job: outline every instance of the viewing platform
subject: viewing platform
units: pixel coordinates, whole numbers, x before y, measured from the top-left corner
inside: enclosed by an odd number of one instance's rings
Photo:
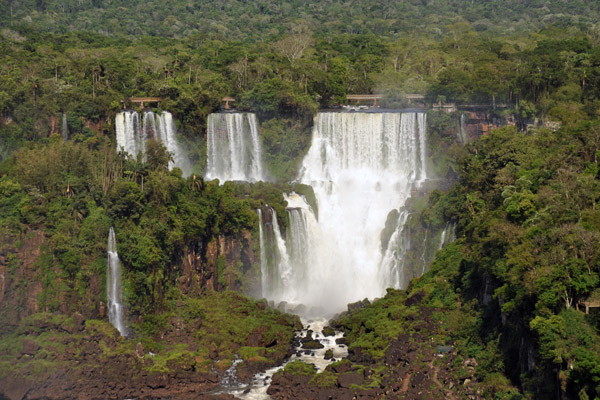
[[[372,106],[377,108],[377,100],[383,99],[384,95],[380,94],[347,94],[346,98],[351,105],[353,102],[357,105],[363,102],[373,102]],[[423,103],[425,99],[425,95],[421,94],[405,94],[405,95],[400,96],[408,101],[408,105],[411,106],[414,104]]]
[[[580,301],[576,304],[576,309],[579,310],[579,306],[583,306],[585,309],[585,314],[589,314],[589,309],[592,308],[600,308],[600,300],[593,300],[583,301],[584,300]]]
[[[121,101],[123,104],[123,108],[126,109],[127,104],[140,104],[140,108],[142,109],[145,107],[145,103],[152,104],[150,103],[155,103],[160,106],[160,102],[164,99],[157,97],[130,97],[132,98],[128,98]]]
[[[223,104],[224,103],[223,107],[225,110],[229,110],[231,107],[229,103],[232,103],[236,101],[235,98],[231,97],[223,97],[222,100]]]
[[[345,96],[349,102],[355,101],[357,105],[358,104],[362,101],[373,101],[373,106],[376,107],[377,105],[377,100],[383,98],[383,95],[369,94],[355,94],[353,95],[349,94]]]
[[[420,94],[406,94],[404,97],[408,100],[408,104],[412,106],[413,102],[424,102],[425,96],[426,95]]]
[[[438,102],[440,103],[434,103],[431,107],[435,110],[439,110],[444,111],[449,113],[458,111],[455,103],[444,103]]]

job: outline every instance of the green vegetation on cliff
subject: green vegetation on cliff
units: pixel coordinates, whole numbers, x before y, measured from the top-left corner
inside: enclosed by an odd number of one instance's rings
[[[258,112],[268,168],[273,178],[287,180],[295,178],[299,161],[308,146],[313,115],[319,108],[338,104],[350,93],[384,93],[383,106],[404,107],[410,105],[405,94],[424,93],[428,102],[439,101],[509,107],[504,112],[494,111],[499,116],[517,115],[516,122],[521,129],[536,121],[553,124],[597,117],[599,107],[600,53],[598,27],[590,24],[568,26],[546,23],[540,31],[505,32],[501,35],[492,35],[463,19],[443,24],[431,23],[431,28],[397,37],[358,33],[338,33],[324,36],[306,31],[291,31],[265,36],[261,41],[241,41],[232,36],[224,41],[195,36],[176,38],[140,36],[117,38],[96,33],[72,31],[48,34],[16,24],[1,29],[0,101],[0,157],[4,158],[28,142],[45,140],[51,132],[60,133],[65,112],[68,132],[75,142],[96,141],[97,134],[113,137],[114,133],[114,115],[122,108],[121,99],[132,96],[162,96],[161,108],[172,111],[178,123],[178,131],[189,152],[196,175],[201,175],[205,164],[204,138],[207,114],[219,109],[222,96],[235,96],[237,108]],[[23,1],[13,5],[15,14],[28,8]]]
[[[525,392],[539,398],[551,396],[559,392],[572,396],[597,396],[598,370],[590,365],[600,365],[597,348],[600,342],[598,318],[575,310],[579,302],[588,299],[599,286],[600,266],[598,256],[600,228],[596,203],[600,194],[597,153],[600,148],[599,123],[586,121],[570,125],[555,132],[540,130],[528,135],[519,134],[513,129],[507,128],[496,131],[469,146],[470,153],[460,160],[462,178],[459,184],[439,201],[445,215],[458,221],[459,240],[453,249],[461,255],[450,269],[434,264],[434,270],[442,273],[464,300],[478,299],[481,312],[481,337],[487,341],[494,338],[505,367],[504,372],[513,379],[522,383]]]
[[[570,124],[555,132],[541,128],[524,135],[509,127],[497,130],[467,146],[467,152],[458,159],[461,181],[446,194],[431,196],[429,207],[421,213],[425,220],[442,217],[457,222],[458,240],[440,251],[429,273],[412,283],[412,291],[425,289],[432,305],[451,309],[443,317],[452,328],[447,333],[457,348],[470,357],[475,356],[479,363],[478,375],[484,382],[498,379],[500,373],[520,385],[526,397],[547,398],[559,395],[568,398],[594,398],[598,396],[600,329],[597,309],[585,314],[582,302],[596,299],[600,280],[600,261],[597,256],[600,240],[600,221],[596,207],[600,195],[598,153],[600,149],[599,122],[583,121]]]
[[[63,314],[38,313],[24,319],[14,328],[4,329],[0,335],[0,389],[34,387],[30,396],[64,396],[65,390],[89,391],[94,385],[105,386],[95,392],[94,396],[121,398],[136,392],[136,386],[148,390],[165,387],[154,382],[174,382],[182,387],[169,389],[186,393],[186,385],[194,382],[209,383],[205,390],[215,388],[220,376],[238,355],[244,362],[237,367],[240,372],[251,376],[255,371],[280,364],[286,355],[295,330],[301,327],[298,317],[284,314],[267,308],[265,303],[257,302],[233,292],[212,292],[200,298],[192,298],[173,292],[170,297],[170,305],[160,314],[147,315],[143,322],[131,326],[131,340],[124,339],[106,320],[86,319],[77,313],[70,316]]]
[[[352,311],[343,314],[331,323],[345,332],[350,354],[346,365],[335,363],[322,373],[303,379],[304,369],[292,368],[274,379],[274,391],[283,393],[301,380],[310,393],[323,393],[327,390],[343,390],[349,381],[355,393],[395,392],[409,397],[423,382],[419,375],[446,383],[437,395],[452,399],[457,390],[466,390],[465,395],[499,399],[540,398],[590,399],[599,397],[600,365],[600,316],[596,308],[585,314],[585,302],[598,300],[600,283],[600,221],[596,207],[600,194],[600,126],[596,120],[570,123],[555,131],[540,129],[519,133],[513,126],[499,129],[467,145],[465,149],[456,153],[455,165],[462,178],[448,193],[433,191],[427,205],[411,206],[416,214],[411,223],[430,229],[449,221],[457,224],[457,240],[438,251],[430,270],[422,277],[413,280],[406,291],[388,290],[387,295],[371,304],[365,303],[351,305]],[[409,380],[410,384],[398,383],[398,379]]]
[[[0,254],[3,287],[0,320],[8,328],[0,345],[0,372],[49,373],[63,352],[71,360],[91,360],[100,353],[118,359],[123,351],[140,371],[169,374],[176,370],[228,368],[235,353],[250,364],[263,366],[281,358],[295,321],[232,293],[213,294],[227,288],[256,293],[258,261],[249,257],[229,260],[222,248],[243,254],[249,247],[256,255],[256,209],[268,202],[282,219],[285,205],[281,193],[293,187],[285,184],[222,185],[203,181],[206,117],[219,108],[221,96],[236,96],[238,108],[258,113],[269,175],[280,182],[293,179],[308,145],[313,114],[321,107],[334,106],[351,93],[383,93],[382,106],[406,107],[408,93],[424,93],[428,102],[482,103],[492,117],[513,118],[516,126],[502,128],[462,148],[453,143],[458,121],[445,114],[429,112],[431,170],[441,178],[462,178],[447,194],[435,190],[427,202],[417,198],[409,228],[441,228],[448,221],[456,223],[458,240],[439,252],[430,272],[414,282],[406,293],[394,291],[372,305],[339,318],[352,352],[351,362],[334,363],[324,374],[313,375],[306,367],[291,363],[281,376],[302,375],[313,387],[370,390],[397,384],[407,361],[432,374],[444,363],[464,372],[446,377],[454,382],[476,379],[484,394],[501,398],[600,398],[600,318],[595,308],[586,316],[580,303],[600,298],[600,216],[598,211],[600,168],[600,39],[597,2],[426,0],[398,2],[238,2],[182,2],[11,0],[0,3]],[[168,153],[151,141],[146,162],[115,153],[114,118],[126,96],[162,96],[161,108],[174,112],[180,135],[196,167],[189,178],[167,169]],[[120,340],[101,317],[104,298],[106,241],[109,227],[114,225],[123,266],[125,295],[136,334],[145,351],[141,362],[132,355],[133,343]],[[437,360],[435,345],[453,345],[454,353]],[[59,138],[64,113],[70,142]],[[96,338],[103,348],[81,348],[89,338]],[[89,319],[83,327],[74,320],[77,311]],[[160,342],[163,333],[177,339],[169,346]],[[398,343],[416,344],[403,353]],[[296,185],[310,200],[310,189]],[[244,317],[222,320],[224,314]]]
[[[165,150],[156,143],[149,143],[149,149],[155,148],[155,157],[149,157],[146,162],[127,159],[113,151],[105,137],[83,143],[66,142],[54,135],[49,141],[22,148],[2,165],[0,183],[0,225],[3,231],[4,251],[13,255],[30,231],[41,230],[44,234],[42,255],[36,264],[40,270],[34,278],[43,284],[38,299],[40,308],[49,311],[78,311],[85,315],[94,315],[104,295],[106,249],[109,227],[115,226],[119,254],[124,267],[125,290],[130,312],[134,314],[161,309],[165,295],[170,288],[182,285],[194,292],[210,289],[241,288],[243,276],[250,291],[260,260],[248,259],[245,265],[234,269],[217,270],[215,258],[207,258],[208,247],[213,246],[217,254],[223,254],[214,241],[221,237],[230,237],[246,246],[252,246],[252,241],[245,240],[243,235],[257,236],[258,219],[255,210],[267,202],[284,215],[283,188],[262,183],[253,185],[219,185],[194,176],[184,179],[178,169],[168,171]],[[196,267],[201,280],[185,286],[180,280],[183,270],[184,256],[188,252],[198,258]],[[7,317],[19,310],[4,308],[0,312]],[[25,268],[33,267],[14,257],[13,262]]]

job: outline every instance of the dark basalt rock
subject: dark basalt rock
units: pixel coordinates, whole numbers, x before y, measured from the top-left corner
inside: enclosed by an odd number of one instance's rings
[[[425,295],[426,295],[424,291],[419,291],[406,299],[403,304],[408,307],[418,304],[424,299]]]
[[[344,373],[339,375],[337,381],[337,386],[343,388],[350,388],[350,385],[361,385],[363,378],[360,374],[354,372],[350,372],[348,373]]]
[[[311,341],[314,340],[313,335],[312,337],[313,331],[309,329],[307,332],[306,336],[303,338],[303,342]]]
[[[356,347],[354,348],[349,350],[349,356],[348,358],[352,361],[358,363],[365,363],[370,364],[374,363],[372,356],[371,356],[365,352],[364,351],[361,347]]]
[[[33,340],[31,339],[24,339],[22,343],[22,349],[21,354],[26,355],[35,355],[40,348],[40,345]]]
[[[76,327],[79,332],[83,331],[85,327],[85,318],[79,313],[75,313],[72,317],[74,326]]]
[[[324,348],[324,345],[318,341],[316,340],[311,340],[313,341],[308,341],[304,342],[302,348],[305,349],[320,349]]]
[[[336,339],[336,344],[341,345],[347,345],[347,339],[344,337]]]
[[[246,343],[247,346],[254,347],[260,347],[264,340],[264,334],[266,330],[266,327],[262,326],[255,328],[247,338]]]
[[[356,301],[358,302],[348,304],[348,311],[351,312],[361,309],[362,309],[371,304],[369,300],[366,298],[361,301]]]
[[[327,326],[323,328],[322,332],[323,336],[333,336],[335,335],[335,331],[334,328],[330,327],[331,326]]]

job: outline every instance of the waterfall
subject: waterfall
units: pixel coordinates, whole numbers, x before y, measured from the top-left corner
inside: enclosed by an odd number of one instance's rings
[[[266,246],[267,246],[265,236],[263,225],[264,225],[262,210],[259,208],[257,211],[259,218],[259,241],[260,245],[261,271],[261,293],[263,297],[266,296],[267,287],[267,276],[269,272],[268,269]]]
[[[467,114],[463,113],[460,116],[460,122],[459,133],[458,137],[459,143],[464,144],[467,142],[466,131],[466,115]]]
[[[440,242],[438,246],[438,250],[442,249],[443,247],[446,243],[446,238],[448,231],[449,223],[447,223],[444,228],[440,236]]]
[[[67,118],[67,114],[63,112],[62,117],[61,134],[64,141],[67,141],[69,138],[68,127]]]
[[[117,146],[118,151],[122,150],[134,157],[137,157],[138,153],[145,154],[145,140],[148,138],[143,136],[145,129],[141,129],[140,118],[138,112],[128,111],[126,112],[117,113],[115,122]]]
[[[419,141],[419,155],[421,163],[421,167],[419,171],[420,175],[419,177],[420,183],[427,179],[427,154],[426,131],[426,113],[416,113],[418,124],[417,125]]]
[[[456,224],[448,222],[445,226],[440,236],[440,241],[439,243],[438,250],[442,249],[446,244],[453,242],[456,238],[456,234],[455,232],[456,228]]]
[[[428,239],[429,230],[425,230],[423,241],[421,245],[422,251],[421,256],[419,262],[421,265],[420,275],[423,275],[426,271],[426,269],[429,263],[428,262],[428,256],[427,258],[428,253],[427,242],[428,244],[427,237]]]
[[[291,278],[292,270],[286,244],[281,234],[275,211],[273,209],[273,219],[272,223],[274,236],[277,250],[279,258],[278,269],[278,273],[280,285],[276,289],[286,288],[289,287]]]
[[[207,160],[206,179],[218,179],[222,181],[246,181],[253,182],[265,180],[262,164],[261,148],[257,121],[254,113],[213,113],[208,116],[207,139]]]
[[[402,210],[399,215],[396,227],[385,248],[379,267],[379,273],[384,287],[406,287],[407,283],[403,272],[406,262],[406,254],[411,247],[410,236],[404,232],[404,228],[410,214],[406,210]]]
[[[426,128],[426,115],[422,113],[353,113],[323,112],[316,116],[311,147],[302,164],[300,181],[313,187],[319,210],[318,220],[304,199],[294,194],[287,196],[290,225],[287,244],[291,266],[288,283],[283,283],[284,289],[273,300],[325,306],[328,311],[337,311],[349,303],[365,297],[371,298],[383,295],[386,287],[403,287],[401,269],[402,257],[400,247],[382,250],[379,238],[391,209],[400,209],[415,188],[427,179]],[[402,217],[398,224],[405,224],[406,218]],[[394,235],[400,235],[400,225]]]
[[[264,206],[263,209],[258,209],[259,219],[259,233],[261,261],[261,278],[262,296],[266,298],[275,298],[280,295],[282,288],[288,287],[292,271],[289,257],[287,247],[280,230],[275,210],[269,206]]]
[[[107,258],[107,296],[109,321],[119,332],[124,337],[127,333],[127,329],[124,320],[124,308],[122,303],[121,272],[121,266],[117,251],[115,233],[112,226],[109,231]]]
[[[150,111],[144,111],[140,117],[140,113],[133,111],[125,111],[117,114],[115,122],[116,129],[117,149],[122,150],[135,158],[141,152],[143,159],[145,159],[146,147],[146,140],[151,138],[159,142],[170,152],[173,157],[173,161],[169,163],[169,168],[177,167],[181,169],[185,175],[189,175],[191,169],[189,163],[188,159],[178,142],[176,137],[177,133],[175,124],[171,112],[163,111],[160,115]]]
[[[284,291],[288,302],[304,304],[305,300],[302,295],[309,292],[311,288],[325,278],[320,267],[318,256],[320,237],[320,232],[317,219],[313,210],[304,197],[293,192],[283,196],[288,203],[287,211],[289,220],[289,225],[287,233],[287,245],[292,272]]]

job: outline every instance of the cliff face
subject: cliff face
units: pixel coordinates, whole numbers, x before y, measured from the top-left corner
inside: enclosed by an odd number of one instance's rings
[[[466,111],[462,113],[462,125],[463,133],[467,141],[472,141],[486,134],[492,129],[493,129],[508,125],[515,125],[515,120],[513,116],[506,117],[506,118],[497,116],[487,112],[479,111]]]
[[[42,291],[42,285],[36,270],[36,264],[41,252],[41,247],[46,243],[43,233],[37,229],[24,234],[19,239],[6,234],[0,235],[0,320],[7,325],[16,325],[22,318],[39,311],[39,296]]]
[[[6,234],[0,236],[0,321],[9,326],[15,326],[24,318],[38,312],[52,312],[57,311],[65,314],[80,313],[86,318],[105,318],[104,294],[105,270],[92,266],[82,266],[82,274],[86,276],[73,279],[66,276],[52,259],[50,251],[46,248],[49,244],[42,230],[31,230],[17,237]],[[182,292],[189,295],[199,295],[206,289],[218,291],[230,289],[252,293],[253,282],[259,280],[257,273],[260,263],[258,252],[254,252],[254,243],[251,232],[244,231],[234,236],[221,236],[207,243],[196,242],[184,249],[181,259],[174,265],[178,275],[177,283]]]
[[[220,291],[227,288],[240,291],[244,291],[252,294],[255,283],[259,278],[258,274],[260,262],[258,253],[254,251],[255,244],[250,231],[244,231],[232,236],[221,236],[207,243],[197,242],[187,247],[184,251],[178,281],[178,285],[182,292],[188,294],[198,294],[207,289]]]

